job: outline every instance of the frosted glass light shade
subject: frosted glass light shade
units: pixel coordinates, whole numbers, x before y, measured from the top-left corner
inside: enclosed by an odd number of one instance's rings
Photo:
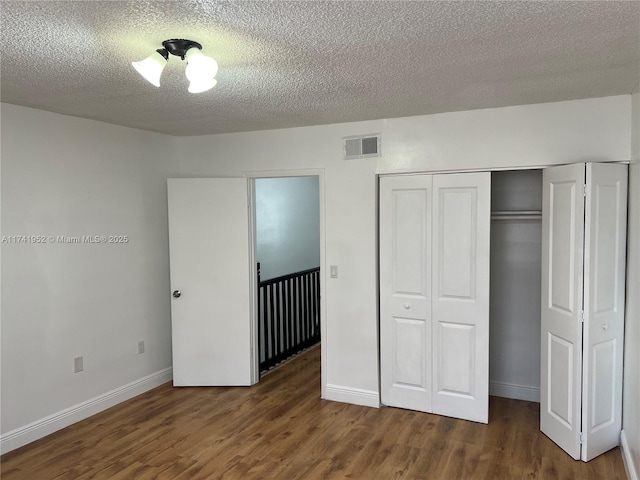
[[[136,62],[132,62],[132,66],[148,81],[156,87],[160,87],[160,77],[164,68],[168,62],[160,53],[156,51],[142,61]]]
[[[200,93],[208,90],[212,88],[217,84],[217,80],[214,78],[202,80],[195,81],[191,81],[187,90],[191,93]]]
[[[190,82],[189,92],[194,93],[199,93],[208,90],[218,83],[214,78],[218,70],[218,63],[212,58],[202,54],[198,48],[191,48],[186,53],[185,57],[187,64],[185,71],[185,75]]]

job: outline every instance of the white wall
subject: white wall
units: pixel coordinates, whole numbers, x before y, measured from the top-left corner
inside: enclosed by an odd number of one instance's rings
[[[319,177],[287,177],[285,178],[273,178],[255,179],[256,221],[256,246],[257,260],[261,265],[261,279],[265,280],[296,272],[318,267],[320,263]]]
[[[317,168],[325,170],[326,264],[321,266],[327,272],[327,265],[339,265],[339,279],[326,278],[326,327],[323,338],[323,360],[325,367],[325,397],[373,405],[378,401],[376,228],[376,173],[519,167],[586,161],[616,161],[629,159],[631,109],[629,95],[605,98],[374,121],[280,130],[175,139],[176,147],[181,153],[180,174],[186,177],[240,175],[253,171]],[[382,133],[382,159],[342,160],[342,136]]]
[[[626,463],[631,479],[640,479],[640,83],[632,96],[632,125],[631,154],[633,161],[630,166],[629,175],[628,247],[627,252],[627,303],[625,323],[625,347],[623,407],[623,433],[622,437]]]
[[[625,143],[629,137],[629,95],[579,101],[561,102],[451,113],[420,117],[412,117],[390,120],[385,124],[383,150],[384,156],[379,163],[378,172],[393,172],[404,171],[518,167],[593,161],[628,160],[629,148]]]
[[[170,137],[2,103],[1,157],[2,161],[2,236],[43,235],[47,243],[2,243],[1,416],[4,450],[11,449],[96,411],[112,402],[171,379],[170,319],[166,193],[166,178],[173,175]],[[124,235],[129,242],[120,244],[58,244],[47,236]],[[74,357],[84,356],[84,371],[74,375]],[[137,348],[139,340],[145,342],[145,353],[139,356]],[[110,392],[109,399],[95,399]]]

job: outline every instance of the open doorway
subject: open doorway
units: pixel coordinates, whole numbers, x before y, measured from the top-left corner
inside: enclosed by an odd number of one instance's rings
[[[252,385],[259,381],[259,341],[257,315],[258,292],[257,281],[255,202],[255,182],[259,179],[290,177],[313,177],[318,179],[319,245],[319,265],[325,265],[324,202],[324,171],[319,168],[304,171],[250,172],[241,178],[177,178],[168,180],[168,204],[170,260],[173,375],[175,386],[219,386]],[[325,279],[319,274],[320,295],[314,317],[318,317],[322,338],[326,338],[326,327],[324,301]],[[325,397],[327,354],[321,351],[321,395]]]
[[[258,178],[254,179],[255,219],[255,238],[257,269],[257,294],[258,348],[259,370],[261,375],[305,350],[320,343],[320,259],[321,255],[320,240],[320,178],[313,176]]]

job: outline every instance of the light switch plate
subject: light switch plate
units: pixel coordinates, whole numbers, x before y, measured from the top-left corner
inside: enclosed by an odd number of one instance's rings
[[[83,371],[83,356],[78,357],[74,358],[74,373],[79,373]]]

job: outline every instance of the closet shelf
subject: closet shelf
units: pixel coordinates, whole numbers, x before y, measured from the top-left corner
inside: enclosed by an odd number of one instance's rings
[[[520,211],[491,211],[491,220],[494,221],[542,221],[542,212],[539,210],[522,210]]]

